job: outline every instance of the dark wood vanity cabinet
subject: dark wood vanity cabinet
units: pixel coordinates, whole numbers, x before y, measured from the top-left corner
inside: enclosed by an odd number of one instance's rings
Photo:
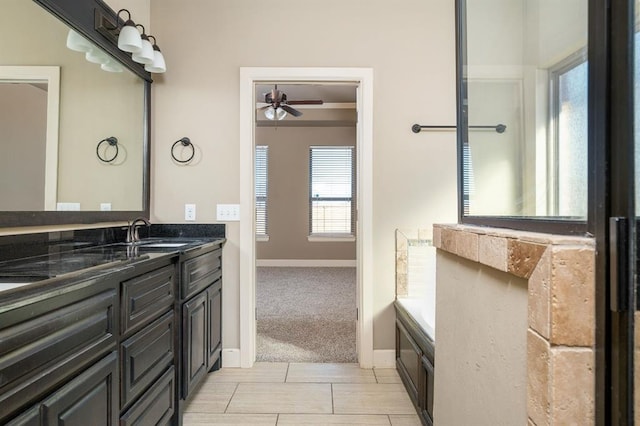
[[[399,374],[423,424],[427,426],[433,426],[434,388],[434,344],[411,318],[407,313],[396,307],[396,366]]]
[[[181,398],[186,400],[204,377],[207,372],[220,367],[221,349],[221,294],[222,288],[221,247],[212,251],[184,261],[182,265],[182,276],[181,291],[184,301],[181,305],[182,319],[182,392]]]
[[[21,425],[151,425],[180,424],[181,405],[209,372],[220,367],[221,351],[222,244],[199,246],[192,250],[140,262],[89,280],[52,286],[46,291],[33,291],[0,300],[0,424]]]
[[[0,302],[0,413],[0,424],[26,411],[24,419],[29,417],[28,413],[39,412],[31,419],[36,424],[51,417],[50,413],[58,407],[51,398],[66,387],[65,383],[75,377],[74,388],[82,388],[82,382],[94,364],[111,352],[116,350],[119,305],[117,295],[118,280],[108,276],[97,278],[38,293],[27,294],[13,300]],[[88,389],[83,400],[92,407],[100,396],[93,394],[99,390]],[[110,381],[118,366],[115,362],[115,369],[110,370]],[[30,421],[21,420],[17,424],[35,424]],[[83,407],[73,406],[74,413]],[[99,392],[107,392],[104,387]]]

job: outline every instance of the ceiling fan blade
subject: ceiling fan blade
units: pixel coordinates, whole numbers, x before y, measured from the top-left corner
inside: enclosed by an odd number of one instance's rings
[[[270,107],[272,106],[270,105],[264,105],[266,106],[261,106],[257,108],[257,111],[261,111],[265,110]]]
[[[292,105],[323,105],[323,101],[321,100],[295,100],[293,101],[287,101],[287,104]]]
[[[303,115],[303,113],[287,105],[282,104],[280,107],[281,108],[295,117],[299,117],[299,116]]]

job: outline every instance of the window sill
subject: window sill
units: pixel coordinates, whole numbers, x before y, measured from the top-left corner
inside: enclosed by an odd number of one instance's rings
[[[356,241],[356,237],[351,235],[332,235],[328,234],[326,235],[309,235],[307,238],[309,242],[352,242]]]
[[[256,242],[268,242],[269,240],[269,235],[256,235]]]

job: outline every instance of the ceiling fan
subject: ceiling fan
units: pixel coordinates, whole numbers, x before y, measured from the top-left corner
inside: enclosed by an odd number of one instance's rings
[[[295,117],[299,117],[304,114],[300,111],[290,106],[293,105],[323,105],[323,100],[288,100],[286,94],[278,89],[276,84],[271,91],[264,94],[264,103],[269,104],[258,109],[265,112],[265,117],[270,120],[281,120],[285,118],[288,113]]]

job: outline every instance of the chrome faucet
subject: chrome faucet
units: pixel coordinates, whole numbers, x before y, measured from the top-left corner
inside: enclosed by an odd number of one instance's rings
[[[147,218],[141,217],[137,217],[128,224],[126,240],[127,243],[135,243],[139,242],[138,227],[142,225],[150,226],[151,224]]]

